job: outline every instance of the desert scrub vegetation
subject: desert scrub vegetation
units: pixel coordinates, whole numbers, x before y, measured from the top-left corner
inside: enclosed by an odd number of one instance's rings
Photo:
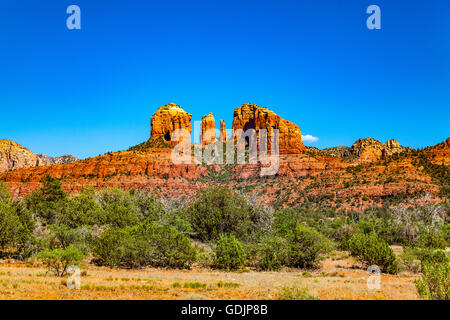
[[[297,287],[287,287],[287,286],[279,289],[276,295],[276,299],[279,300],[319,300],[321,299],[312,294],[305,288],[296,286]]]
[[[227,271],[237,270],[242,270],[245,266],[245,259],[246,259],[242,244],[232,235],[228,236],[222,235],[217,242],[214,255],[214,267],[218,269],[229,270]]]
[[[154,221],[149,223],[141,223],[135,226],[123,228],[111,227],[104,232],[95,243],[93,250],[94,258],[94,262],[99,265],[114,267],[139,268],[146,266],[177,268],[189,268],[195,260],[196,252],[194,248],[191,244],[188,237],[176,231],[173,227],[156,224]]]
[[[417,289],[418,295],[421,299],[432,300],[450,300],[450,265],[447,263],[439,263],[433,264],[426,262],[422,268],[422,277],[416,280],[415,283]]]
[[[88,187],[75,194],[68,195],[62,189],[61,182],[48,175],[42,181],[42,187],[24,198],[14,200],[5,188],[0,184],[0,256],[12,259],[38,259],[45,263],[50,270],[57,265],[59,275],[67,263],[77,264],[81,255],[83,262],[108,267],[134,269],[150,267],[188,269],[194,266],[240,272],[248,270],[273,271],[288,268],[312,269],[320,267],[320,262],[335,248],[349,252],[366,264],[377,264],[384,272],[395,273],[399,266],[403,270],[420,272],[425,264],[443,263],[446,256],[441,249],[447,246],[450,237],[449,214],[449,203],[435,205],[426,201],[410,202],[393,207],[373,207],[357,211],[327,205],[327,197],[310,202],[304,197],[297,207],[273,208],[226,186],[211,187],[199,192],[190,200],[169,201],[139,190],[106,189],[98,191],[92,187]],[[407,249],[396,259],[389,245],[401,245]],[[292,190],[288,187],[285,192]]]
[[[376,265],[384,272],[395,274],[398,272],[398,262],[394,253],[386,241],[382,239],[375,234],[363,234],[361,235],[353,236],[349,241],[349,250],[352,256],[356,257],[363,261],[367,266]]]
[[[55,275],[60,277],[64,277],[67,273],[69,267],[73,265],[78,265],[84,256],[81,251],[73,247],[69,247],[62,249],[45,250],[39,253],[37,257],[41,259],[44,263],[48,270]]]

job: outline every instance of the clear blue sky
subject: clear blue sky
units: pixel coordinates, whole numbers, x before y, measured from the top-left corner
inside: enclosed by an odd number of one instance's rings
[[[175,102],[194,115],[192,120],[201,120],[201,115],[212,111],[217,119],[224,119],[230,129],[234,108],[248,102],[271,108],[283,117],[298,124],[303,133],[318,137],[319,141],[309,144],[321,148],[340,145],[350,145],[360,137],[372,137],[384,141],[395,137],[402,145],[421,147],[435,144],[450,136],[450,0],[388,0],[342,0],[300,1],[230,0],[130,1],[72,0],[68,1],[0,0],[0,137],[16,141],[37,153],[46,153],[53,156],[69,153],[79,157],[87,157],[124,149],[148,139],[150,132],[150,117],[160,105]],[[71,4],[80,5],[82,15],[82,29],[73,31],[66,29],[66,7]],[[365,9],[373,3],[381,7],[381,30],[367,30]]]

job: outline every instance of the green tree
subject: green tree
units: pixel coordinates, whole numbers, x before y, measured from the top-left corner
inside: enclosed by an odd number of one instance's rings
[[[42,219],[47,224],[51,224],[56,223],[63,208],[67,196],[63,189],[59,180],[47,174],[44,178],[39,181],[44,185],[39,190],[32,193],[25,198],[26,207],[34,214]]]
[[[129,226],[137,224],[143,217],[140,211],[140,209],[133,194],[128,191],[115,188],[116,189],[107,189],[102,191],[101,196],[101,202],[105,215],[106,219],[106,223],[114,226],[121,227]]]
[[[188,209],[190,214],[191,224],[197,238],[204,241],[215,240],[219,238],[221,234],[233,234],[240,238],[246,238],[250,234],[252,222],[252,218],[251,209],[248,205],[245,199],[241,196],[232,192],[230,188],[226,186],[222,186],[215,188],[209,188],[199,192],[197,200],[192,203]]]
[[[74,228],[84,225],[102,225],[106,223],[107,219],[101,203],[100,198],[95,190],[91,187],[82,190],[79,194],[71,196],[65,203],[60,217],[59,222]]]
[[[349,248],[351,255],[357,257],[368,265],[376,265],[384,272],[395,274],[398,272],[398,262],[394,253],[386,241],[374,234],[364,234],[353,236],[349,241]]]
[[[43,251],[38,254],[38,258],[43,260],[44,263],[48,270],[48,271],[52,272],[57,276],[62,277],[66,275],[68,267],[72,265],[77,265],[83,258],[83,253],[79,250],[73,247],[68,247],[64,249],[59,249],[47,250]]]
[[[300,224],[295,227],[293,232],[288,239],[289,244],[288,259],[288,264],[293,267],[308,268],[312,268],[316,267],[322,255],[330,251],[331,247],[330,242],[327,238],[314,229]]]

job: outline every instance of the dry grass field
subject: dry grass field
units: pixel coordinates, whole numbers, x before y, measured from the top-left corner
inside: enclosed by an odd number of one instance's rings
[[[368,290],[366,282],[370,275],[359,266],[357,262],[342,252],[336,252],[322,262],[320,269],[312,270],[287,269],[277,272],[259,272],[251,271],[234,273],[195,268],[188,270],[145,269],[137,270],[111,269],[86,265],[82,266],[81,289],[69,289],[66,284],[66,278],[53,277],[42,265],[4,260],[0,262],[0,299],[62,299],[66,300],[77,299],[176,299],[191,300],[214,299],[278,299],[283,288],[304,288],[311,294],[321,299],[417,299],[414,279],[419,275],[405,272],[394,275],[381,274],[381,290]]]

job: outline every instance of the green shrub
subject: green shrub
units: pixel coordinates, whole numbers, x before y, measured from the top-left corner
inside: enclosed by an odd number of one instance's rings
[[[123,228],[123,227],[135,225],[141,220],[142,216],[140,209],[133,195],[129,191],[118,189],[106,189],[101,192],[101,202],[105,215],[107,224],[118,227]]]
[[[196,258],[196,251],[186,236],[178,232],[172,227],[164,225],[159,225],[155,223],[142,223],[135,226],[122,228],[112,227],[105,231],[96,242],[93,250],[95,263],[102,265],[113,267],[138,268],[146,266],[178,268],[189,268]]]
[[[415,280],[416,290],[417,288],[418,295],[421,299],[432,300],[450,300],[450,266],[448,263],[444,264],[436,264],[424,263],[422,270],[422,278]]]
[[[261,270],[270,271],[279,270],[282,266],[286,264],[288,253],[288,245],[287,241],[279,237],[273,236],[266,236],[261,239],[260,242],[248,246],[247,250],[249,259],[251,263],[251,265]]]
[[[447,245],[447,242],[444,237],[441,233],[434,232],[430,231],[432,232],[423,232],[419,234],[419,236],[418,245],[422,247],[432,248],[445,249]]]
[[[0,250],[4,250],[14,258],[24,259],[32,255],[36,251],[35,238],[31,231],[34,225],[29,219],[29,217],[25,216],[11,199],[4,199],[0,200]]]
[[[368,265],[376,265],[384,272],[395,274],[398,272],[398,262],[392,248],[390,248],[387,242],[374,234],[367,235],[366,233],[361,235],[353,236],[349,241],[349,248],[351,255],[357,257]]]
[[[49,228],[50,232],[47,237],[42,239],[44,243],[42,243],[50,249],[60,248],[64,249],[70,246],[78,249],[84,253],[85,255],[89,253],[91,246],[93,242],[93,238],[91,232],[87,227],[71,228],[66,225],[50,225]]]
[[[52,272],[57,276],[62,277],[66,275],[68,267],[72,265],[77,265],[83,258],[83,253],[79,250],[72,247],[68,247],[64,249],[59,249],[47,250],[43,251],[38,254],[38,258],[42,259],[48,270]]]
[[[218,241],[215,249],[215,253],[214,266],[219,269],[229,270],[227,271],[238,270],[244,268],[245,264],[245,254],[241,243],[232,235],[228,236],[222,236]]]
[[[243,197],[232,192],[231,188],[224,186],[214,188],[210,188],[199,192],[197,199],[188,208],[190,216],[191,224],[197,238],[203,241],[217,240],[221,234],[233,234],[239,238],[244,238],[248,237],[251,229],[252,219],[252,212],[246,201]]]
[[[61,213],[59,220],[60,223],[67,225],[73,228],[76,228],[83,225],[101,225],[106,223],[106,216],[101,204],[100,198],[95,190],[92,187],[84,189],[78,194],[71,197],[66,201]]]
[[[343,250],[349,250],[349,239],[354,236],[359,234],[359,228],[355,225],[345,224],[341,226],[335,231],[335,232],[333,236],[334,240],[338,243],[338,247]]]
[[[402,252],[399,257],[400,261],[400,265],[399,268],[416,273],[420,272],[421,267],[421,263],[419,255],[418,249],[414,248],[404,248]]]
[[[436,250],[424,249],[421,251],[420,258],[422,266],[425,264],[446,264],[449,262],[449,258],[446,252],[442,250]]]
[[[57,179],[49,175],[48,175],[39,181],[44,185],[39,190],[32,193],[25,197],[25,202],[26,206],[33,214],[42,219],[43,222],[47,224],[53,224],[57,222],[61,212],[63,210],[67,196],[62,187],[61,182]]]
[[[314,229],[303,225],[297,225],[293,231],[288,240],[289,245],[287,262],[289,266],[303,268],[312,268],[316,267],[322,255],[330,251],[331,247],[330,241],[324,236]]]

